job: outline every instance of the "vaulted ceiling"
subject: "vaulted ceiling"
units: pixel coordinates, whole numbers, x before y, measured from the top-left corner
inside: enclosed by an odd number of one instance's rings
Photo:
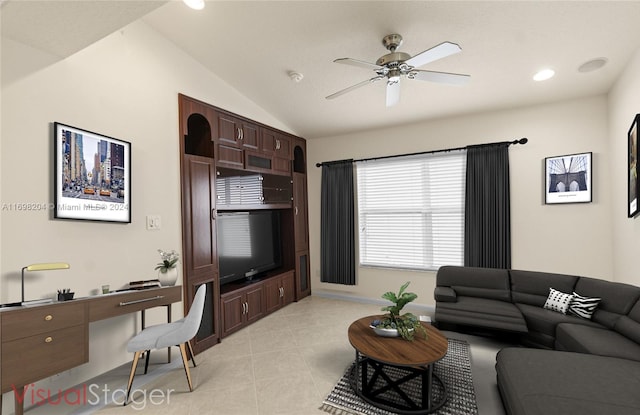
[[[609,90],[631,56],[640,46],[640,1],[250,1],[208,1],[202,11],[190,10],[180,1],[43,1],[10,0],[2,2],[2,35],[61,57],[68,56],[139,18],[250,99],[306,138],[315,138],[391,125],[603,94]],[[460,45],[462,52],[425,65],[421,69],[470,74],[470,82],[464,86],[453,86],[402,78],[400,103],[386,108],[384,81],[367,85],[332,100],[324,99],[330,94],[374,76],[373,70],[333,63],[336,58],[349,57],[372,63],[388,52],[381,43],[382,37],[392,33],[402,34],[404,41],[399,50],[413,56],[446,40]],[[577,68],[594,58],[606,58],[606,65],[599,70],[582,72]],[[532,81],[533,73],[544,67],[555,69],[556,76],[544,82]],[[289,75],[290,70],[302,74],[303,78],[297,83]]]

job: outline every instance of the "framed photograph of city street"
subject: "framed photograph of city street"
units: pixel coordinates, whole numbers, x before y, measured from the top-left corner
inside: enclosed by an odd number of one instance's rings
[[[592,152],[583,153],[552,157],[545,158],[545,204],[551,204],[578,203],[587,203],[592,201]]]
[[[54,192],[54,218],[131,223],[131,143],[60,123],[54,122],[55,153],[54,162],[55,169]]]
[[[628,133],[628,138],[627,142],[628,146],[628,217],[632,218],[636,216],[640,213],[640,207],[638,201],[639,190],[638,177],[638,168],[637,164],[638,158],[638,125],[640,118],[640,114],[636,114]]]

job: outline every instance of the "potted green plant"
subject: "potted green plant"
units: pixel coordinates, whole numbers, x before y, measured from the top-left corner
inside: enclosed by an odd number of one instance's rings
[[[383,307],[381,311],[387,311],[388,313],[378,320],[373,320],[372,325],[377,334],[389,336],[399,336],[406,340],[413,340],[416,333],[418,333],[426,339],[428,334],[417,317],[411,313],[399,314],[405,305],[413,301],[417,298],[417,294],[410,292],[405,292],[406,288],[409,286],[410,282],[406,282],[400,289],[397,295],[392,292],[387,292],[381,296],[394,304]]]
[[[162,260],[162,262],[158,263],[154,270],[158,270],[158,279],[162,286],[167,286],[174,285],[177,280],[178,275],[177,264],[179,257],[178,253],[174,250],[168,252],[158,249]]]

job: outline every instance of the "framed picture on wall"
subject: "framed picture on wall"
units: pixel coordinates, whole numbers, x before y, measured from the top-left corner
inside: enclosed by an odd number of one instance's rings
[[[587,203],[592,201],[592,152],[583,153],[552,157],[545,158],[545,204],[551,204],[578,203]]]
[[[638,167],[637,163],[638,159],[638,123],[640,119],[640,114],[636,114],[628,133],[628,138],[627,142],[628,146],[628,217],[630,218],[634,217],[640,213],[640,207],[638,201],[639,190],[638,177]]]
[[[54,126],[55,153],[54,162],[54,214],[54,218],[131,223],[131,144],[128,142],[56,122]]]

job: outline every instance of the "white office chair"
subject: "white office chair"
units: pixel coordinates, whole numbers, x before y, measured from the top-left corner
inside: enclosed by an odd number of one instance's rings
[[[190,357],[195,367],[196,365],[192,348],[189,342],[197,333],[199,329],[204,309],[206,293],[206,285],[202,284],[197,291],[190,309],[186,317],[178,321],[149,327],[143,330],[129,341],[127,348],[127,352],[135,352],[127,387],[127,393],[124,405],[128,402],[130,393],[138,362],[142,353],[146,352],[145,374],[147,369],[150,350],[166,348],[172,346],[179,346],[184,368],[190,391],[194,390],[193,389],[188,361]]]

